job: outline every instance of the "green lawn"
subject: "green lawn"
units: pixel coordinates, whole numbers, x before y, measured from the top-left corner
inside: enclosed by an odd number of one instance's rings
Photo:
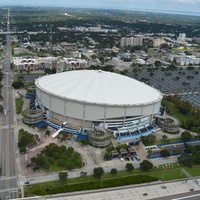
[[[172,50],[179,51],[186,51],[187,49],[186,48],[176,47],[174,48],[172,48]]]
[[[23,97],[20,93],[20,97],[15,99],[16,109],[16,113],[19,114],[22,112],[23,101]]]
[[[173,102],[165,101],[164,102],[165,104],[172,115],[173,116],[179,120],[180,122],[180,123],[185,120],[190,120],[192,117],[193,119],[193,117],[192,113],[188,113],[187,115],[181,114],[174,103]]]

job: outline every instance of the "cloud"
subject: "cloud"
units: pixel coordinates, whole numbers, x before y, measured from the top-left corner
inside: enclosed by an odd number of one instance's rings
[[[188,3],[195,4],[200,2],[200,0],[176,0],[183,3]]]

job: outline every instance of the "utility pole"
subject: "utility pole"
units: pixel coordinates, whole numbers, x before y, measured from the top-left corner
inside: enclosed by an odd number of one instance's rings
[[[53,43],[52,38],[52,23],[50,26],[50,50],[52,51],[53,46],[52,41]]]

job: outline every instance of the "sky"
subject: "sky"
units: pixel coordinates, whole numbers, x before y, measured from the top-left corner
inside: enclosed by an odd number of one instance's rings
[[[76,7],[86,8],[105,8],[118,9],[139,10],[156,10],[171,11],[192,12],[196,12],[200,13],[200,0],[36,0],[32,1],[24,0],[0,0],[0,5],[21,5],[54,6]]]

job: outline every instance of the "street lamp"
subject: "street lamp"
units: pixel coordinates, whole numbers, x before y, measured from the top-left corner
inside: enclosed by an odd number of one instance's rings
[[[162,175],[162,181],[164,179],[165,173],[167,169],[165,168],[164,167],[164,171]]]
[[[101,180],[101,188],[102,186],[102,181],[104,177],[102,175]]]

